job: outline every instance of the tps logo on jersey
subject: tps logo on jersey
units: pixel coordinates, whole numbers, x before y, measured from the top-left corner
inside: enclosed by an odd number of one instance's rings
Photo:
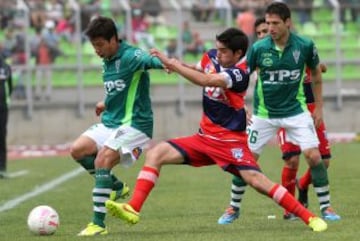
[[[242,149],[238,148],[233,148],[235,149],[231,149],[232,155],[235,159],[240,159],[242,158],[244,154]]]

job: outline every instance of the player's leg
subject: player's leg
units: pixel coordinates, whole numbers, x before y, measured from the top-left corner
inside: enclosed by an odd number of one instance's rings
[[[324,122],[322,122],[318,128],[316,130],[318,138],[320,143],[319,145],[319,149],[321,156],[322,159],[327,169],[329,167],[331,155],[331,151],[329,142],[327,138],[326,129]],[[304,174],[298,179],[297,185],[299,193],[298,201],[299,200],[304,205],[308,205],[308,187],[312,182],[312,180],[310,168],[308,168]],[[310,109],[312,107],[309,107],[309,111]]]
[[[95,124],[87,130],[74,141],[70,149],[70,153],[74,160],[76,160],[91,176],[95,176],[95,159],[99,148],[101,148],[106,139],[110,136],[114,129],[108,128],[101,124]],[[114,200],[127,197],[129,193],[129,188],[127,184],[118,179],[113,173],[111,175],[113,182],[113,188],[114,192],[112,192],[111,197]]]
[[[236,220],[239,217],[240,213],[240,209],[242,198],[245,192],[246,185],[247,185],[240,177],[233,175],[232,179],[231,194],[231,199],[229,207],[225,210],[224,214],[218,219],[218,224],[229,224]]]
[[[262,150],[264,145],[269,141],[276,132],[276,128],[272,125],[271,121],[260,118],[253,115],[251,121],[251,125],[247,128],[248,139],[248,143],[256,160],[258,160],[260,154]],[[240,206],[245,190],[247,184],[240,178],[234,176],[232,180],[231,191],[231,198],[230,205],[219,218],[218,221],[219,224],[230,224],[239,217],[240,213]]]
[[[185,164],[197,166],[209,165],[209,158],[203,152],[207,146],[207,142],[201,139],[205,139],[199,136],[197,133],[195,135],[187,137],[172,139],[166,142],[161,142],[147,152],[144,166],[139,174],[135,185],[133,194],[128,203],[118,203],[111,201],[106,201],[106,206],[110,214],[119,218],[130,224],[136,224],[139,220],[139,213],[143,205],[150,193],[153,189],[158,178],[162,166],[168,164]]]
[[[319,143],[316,133],[312,118],[308,112],[299,115],[291,118],[287,118],[284,122],[288,125],[294,127],[287,129],[289,138],[299,144],[309,165],[311,173],[312,178],[312,182],[319,201],[320,207],[323,217],[329,220],[338,220],[341,218],[331,209],[330,200],[330,190],[329,183],[326,166],[322,160],[318,147]]]
[[[256,170],[243,169],[239,171],[240,174],[245,181],[256,190],[260,193],[264,194],[271,198],[279,205],[289,212],[293,213],[301,219],[307,225],[314,231],[320,232],[327,230],[327,224],[323,220],[312,213],[307,209],[300,204],[284,187],[278,184],[274,183],[270,180],[262,173]]]
[[[171,164],[180,164],[184,163],[184,160],[181,149],[177,149],[178,147],[173,145],[173,143],[165,142],[161,142],[152,148],[148,151],[147,151],[144,165],[138,175],[134,189],[133,194],[128,202],[129,203],[117,203],[110,200],[106,201],[106,207],[110,214],[123,220],[128,223],[132,224],[136,224],[139,220],[140,212],[143,205],[147,199],[149,195],[153,189],[159,177],[160,172],[162,165]]]
[[[297,172],[299,165],[299,156],[301,152],[300,147],[288,141],[286,136],[286,132],[284,128],[281,128],[277,134],[278,143],[279,143],[282,154],[282,158],[284,161],[284,165],[282,171],[281,180],[282,180],[281,184],[287,189],[289,193],[295,196],[296,182],[296,178]],[[290,213],[285,210],[283,217],[286,220],[295,220],[298,218],[294,214]]]
[[[105,219],[106,213],[105,202],[109,200],[113,185],[113,180],[111,172],[112,169],[116,164],[121,163],[125,165],[130,165],[138,159],[142,151],[150,140],[144,133],[133,128],[126,126],[115,129],[108,139],[104,142],[104,146],[98,153],[95,160],[95,185],[92,192],[93,200],[93,221],[86,228],[79,233],[79,236],[91,236],[108,233],[105,226]],[[123,135],[117,135],[120,131]]]

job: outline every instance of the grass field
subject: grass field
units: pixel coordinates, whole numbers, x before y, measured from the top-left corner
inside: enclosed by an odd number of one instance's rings
[[[291,240],[342,241],[352,241],[359,240],[359,234],[358,227],[360,223],[359,213],[360,209],[359,199],[360,171],[359,152],[360,143],[333,144],[333,158],[329,172],[331,181],[332,201],[334,207],[343,219],[339,222],[329,223],[329,229],[323,233],[314,233],[299,221],[282,221],[282,210],[269,199],[248,188],[243,202],[241,216],[234,224],[225,226],[218,225],[217,220],[229,202],[230,183],[231,177],[214,166],[203,168],[192,168],[185,166],[168,166],[163,169],[158,184],[149,198],[143,209],[140,223],[131,227],[112,217],[106,218],[110,234],[103,237],[93,237],[92,240],[190,241],[232,241],[236,240],[257,241],[287,241]],[[22,241],[45,240],[73,240],[88,239],[75,236],[91,219],[91,192],[93,181],[86,173],[82,173],[48,191],[25,200],[16,206],[5,211],[0,211],[0,240],[5,241],[11,240]],[[9,161],[9,173],[28,169],[28,174],[17,178],[0,180],[0,210],[11,200],[21,197],[26,193],[44,188],[44,184],[48,183],[57,178],[79,167],[68,157],[50,157],[31,159],[13,160]],[[33,207],[42,204],[47,204],[52,206],[59,212],[61,224],[55,235],[48,237],[40,237],[30,234],[26,225],[26,219],[29,212]],[[282,162],[279,158],[279,150],[275,147],[268,147],[263,154],[261,161],[263,171],[275,181],[279,181]],[[141,161],[129,169],[118,167],[114,171],[133,187],[138,172],[143,162]],[[310,189],[310,209],[319,214],[318,205],[313,190]],[[276,219],[267,219],[267,215],[276,215]]]

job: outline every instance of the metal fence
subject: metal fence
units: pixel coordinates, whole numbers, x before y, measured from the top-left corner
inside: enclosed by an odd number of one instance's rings
[[[225,27],[234,26],[233,10],[229,2],[225,0],[223,6],[213,11],[214,15],[221,11],[222,15],[217,15],[216,20],[212,17],[205,23],[195,23],[193,11],[193,6],[191,1],[172,0],[167,1],[160,0],[165,21],[156,24],[170,27],[170,29],[175,30],[175,36],[170,34],[177,44],[176,54],[180,59],[184,58],[184,49],[182,37],[183,22],[190,19],[190,24],[194,24],[202,34],[205,42],[210,41],[217,30]],[[52,65],[44,68],[49,68],[53,71],[71,70],[76,76],[76,86],[77,90],[76,99],[77,111],[79,116],[83,116],[85,107],[84,94],[86,88],[84,85],[84,73],[89,70],[99,69],[99,64],[85,62],[84,57],[89,53],[84,53],[83,28],[83,24],[82,13],[87,10],[83,6],[81,1],[69,0],[66,3],[66,9],[71,12],[72,19],[74,22],[73,40],[69,48],[75,48],[76,64],[70,64],[64,63]],[[31,9],[27,3],[23,0],[18,0],[11,6],[16,13],[17,19],[21,19],[23,33],[24,37],[25,62],[20,64],[14,62],[13,67],[14,71],[21,73],[26,92],[26,99],[23,103],[26,107],[26,116],[31,119],[34,113],[33,74],[34,70],[38,68],[32,61],[30,45],[31,21]],[[338,109],[342,108],[343,103],[342,82],[342,72],[346,64],[360,64],[359,58],[349,60],[344,58],[342,52],[342,36],[344,35],[343,26],[340,19],[341,7],[338,0],[329,0],[329,4],[327,7],[331,9],[333,16],[331,23],[335,30],[329,41],[335,41],[335,55],[330,59],[325,59],[324,62],[335,67],[336,71],[335,79],[337,88],[336,95],[336,105]],[[119,33],[132,43],[133,37],[133,31],[131,23],[133,11],[128,0],[111,0],[109,1],[101,1],[103,5],[100,6],[101,14],[105,14],[109,15],[115,19],[119,25]],[[185,106],[183,97],[186,87],[183,80],[179,77],[178,84],[180,113],[184,111]],[[164,36],[155,36],[156,44],[163,45]],[[304,6],[301,8],[295,5],[295,9],[309,8],[309,6]],[[314,6],[313,11],[323,8]]]

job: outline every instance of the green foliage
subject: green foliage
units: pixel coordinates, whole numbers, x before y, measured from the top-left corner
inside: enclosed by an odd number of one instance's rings
[[[338,222],[329,222],[329,229],[323,233],[315,233],[311,231],[300,221],[282,221],[282,209],[277,206],[269,199],[248,188],[243,202],[241,216],[234,224],[225,226],[218,225],[217,220],[229,203],[231,178],[229,174],[222,172],[217,166],[202,168],[192,168],[185,166],[167,166],[163,168],[158,183],[143,208],[140,223],[131,227],[112,217],[107,217],[107,223],[110,235],[102,237],[96,237],[96,240],[118,240],[167,241],[171,240],[182,241],[196,240],[217,241],[221,240],[272,241],[304,240],[329,241],[353,241],[358,240],[359,213],[360,207],[358,201],[360,197],[359,188],[360,164],[357,160],[359,153],[359,142],[333,145],[333,156],[329,171],[331,185],[332,203],[337,212],[342,216],[342,220]],[[36,240],[77,240],[76,234],[90,221],[92,214],[91,192],[94,181],[86,172],[58,186],[52,190],[31,198],[12,209],[0,213],[0,234],[1,240],[31,241]],[[1,188],[0,207],[5,203],[35,189],[60,176],[79,167],[70,157],[49,157],[18,160],[9,161],[9,171],[13,172],[25,169],[29,171],[28,175],[0,181]],[[52,237],[38,237],[31,234],[26,228],[26,219],[29,212],[33,207],[42,204],[52,205],[59,213],[61,225],[57,232]],[[279,183],[282,164],[278,147],[267,147],[260,159],[263,172],[275,181]],[[137,174],[144,162],[140,161],[128,170],[121,167],[115,167],[115,173],[133,187]],[[312,187],[309,194],[311,211],[319,214],[319,207]],[[276,215],[276,219],[267,219],[267,215]],[[304,160],[302,160],[301,173],[305,168]]]

